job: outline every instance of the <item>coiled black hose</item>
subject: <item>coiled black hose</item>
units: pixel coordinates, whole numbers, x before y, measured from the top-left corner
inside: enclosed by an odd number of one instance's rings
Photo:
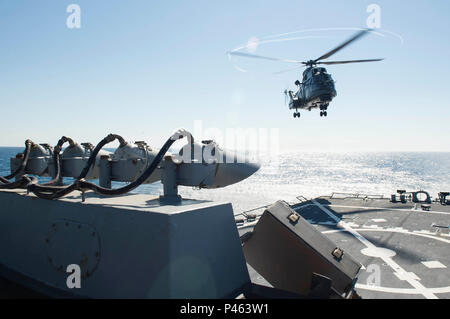
[[[92,152],[85,167],[77,179],[71,184],[67,186],[45,186],[37,184],[37,180],[24,176],[23,181],[28,181],[27,190],[33,193],[40,198],[52,200],[65,196],[76,190],[83,191],[90,190],[103,195],[121,195],[133,190],[142,184],[155,170],[173,143],[177,140],[187,135],[183,131],[178,135],[176,134],[169,138],[160,150],[148,168],[133,182],[121,188],[113,189],[104,188],[93,183],[85,181],[84,179],[87,175],[91,166],[94,165],[96,157],[101,149],[107,144],[117,139],[123,147],[126,143],[123,138],[117,135],[111,134],[104,138],[95,148]]]
[[[27,175],[23,178],[14,182],[7,181],[6,178],[10,179],[18,175],[20,171],[24,170],[28,162],[29,155],[34,143],[29,140],[25,141],[26,147],[24,153],[23,160],[19,168],[15,172],[10,175],[3,178],[0,177],[0,181],[4,182],[6,179],[6,185],[1,185],[0,183],[0,188],[9,189],[13,189],[17,188],[26,187],[31,183],[36,183],[36,185],[38,181],[35,177],[30,177]],[[38,186],[48,186],[56,184],[59,180],[61,175],[60,162],[59,158],[62,147],[64,143],[68,142],[71,146],[75,145],[74,141],[70,138],[63,136],[55,147],[53,153],[53,157],[55,164],[56,170],[56,174],[55,178],[50,181],[46,183],[41,184]]]
[[[0,189],[12,189],[26,186],[25,181],[21,179],[19,179],[15,182],[11,182],[10,180],[15,177],[24,170],[28,162],[30,153],[32,148],[34,144],[31,140],[27,139],[25,142],[25,149],[23,153],[23,159],[21,164],[14,172],[9,175],[2,177],[0,175]]]
[[[70,145],[71,146],[75,146],[75,142],[70,138],[65,136],[63,136],[58,142],[53,151],[53,160],[55,167],[55,169],[56,173],[54,178],[50,181],[46,183],[40,184],[40,186],[51,186],[56,184],[60,182],[61,178],[61,168],[60,155],[62,148],[62,147],[67,141]]]

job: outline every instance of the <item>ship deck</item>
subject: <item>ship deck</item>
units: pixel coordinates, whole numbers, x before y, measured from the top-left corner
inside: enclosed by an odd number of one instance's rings
[[[429,211],[424,211],[421,204],[409,203],[393,203],[386,199],[344,196],[337,197],[333,195],[320,197],[309,200],[303,199],[299,202],[293,203],[291,207],[321,232],[327,236],[362,265],[355,290],[365,299],[426,298],[431,299],[435,298],[446,299],[450,298],[450,206],[444,206],[438,203],[431,203]],[[19,287],[4,279],[0,279],[0,298],[38,298],[43,296]],[[255,270],[248,266],[252,282],[263,285],[270,286]],[[237,224],[241,235],[252,229],[258,219],[256,221]],[[252,212],[260,215],[264,210],[264,206]]]
[[[343,249],[362,265],[356,286],[356,290],[362,298],[375,299],[417,298],[438,299],[450,299],[450,237],[449,233],[450,217],[450,206],[433,203],[428,207],[430,211],[423,210],[422,204],[408,203],[393,203],[387,199],[325,196],[292,204],[292,208]],[[250,267],[251,281],[264,285],[270,285]],[[252,224],[240,225],[240,233],[245,233]]]

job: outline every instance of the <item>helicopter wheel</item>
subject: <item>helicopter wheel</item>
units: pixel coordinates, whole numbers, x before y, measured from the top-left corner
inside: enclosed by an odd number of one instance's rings
[[[323,113],[323,116],[327,117],[325,116],[327,116],[327,112],[325,110]]]
[[[322,117],[324,115],[322,111],[320,113],[320,117]]]

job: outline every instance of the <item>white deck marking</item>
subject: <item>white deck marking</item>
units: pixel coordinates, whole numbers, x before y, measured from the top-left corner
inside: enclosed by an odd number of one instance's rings
[[[386,219],[372,219],[373,222],[377,223],[386,222]]]
[[[347,225],[351,227],[355,227],[358,228],[359,226],[360,225],[353,222],[348,222]]]
[[[414,231],[412,232],[405,230],[397,230],[394,228],[385,228],[387,229],[381,228],[376,229],[370,228],[356,228],[352,230],[358,231],[369,232],[392,232],[410,235],[414,235],[416,236],[428,238],[444,242],[450,244],[450,240],[449,240],[435,236],[429,235],[419,232]],[[344,232],[347,230],[343,229],[339,229],[337,230],[330,230],[322,232],[324,234],[336,233],[340,232]]]
[[[396,288],[386,287],[376,286],[361,284],[358,283],[354,286],[358,289],[368,290],[372,291],[383,292],[398,294],[422,294],[422,292],[416,289],[412,288]],[[446,287],[434,288],[427,288],[427,291],[431,293],[436,294],[450,293],[450,286]]]
[[[361,252],[362,254],[370,257],[374,257],[381,258],[382,256],[391,258],[395,256],[396,256],[396,252],[392,250],[384,248],[377,247],[376,249],[365,247],[367,248],[362,249]]]
[[[329,216],[336,221],[338,227],[343,228],[351,234],[367,247],[369,248],[376,249],[377,247],[364,237],[345,223],[341,221],[338,217],[329,210],[313,199],[312,201],[315,205]],[[406,280],[410,285],[420,292],[424,296],[428,299],[439,299],[436,295],[432,293],[417,280],[408,276]],[[394,273],[398,273],[401,275],[405,275],[407,272],[390,257],[382,256],[380,258],[389,266],[394,270]],[[383,208],[384,210],[387,208]]]
[[[408,272],[404,274],[394,273],[394,275],[396,275],[399,280],[404,281],[408,280],[408,278],[411,278],[415,280],[420,280],[420,279],[415,273],[411,272]]]
[[[364,228],[368,228],[375,229],[382,228],[380,226],[376,225],[363,225]]]
[[[336,205],[332,204],[330,205],[326,205],[324,206],[335,207],[347,208],[366,209],[374,209],[383,210],[398,211],[402,211],[411,212],[411,209],[389,208],[391,207],[381,207],[363,206],[365,207],[356,206]],[[417,210],[416,212],[418,213],[433,214],[439,214],[450,215],[450,212],[429,211],[427,211]]]
[[[421,263],[426,266],[426,267],[431,269],[448,268],[445,265],[438,261],[426,261]]]

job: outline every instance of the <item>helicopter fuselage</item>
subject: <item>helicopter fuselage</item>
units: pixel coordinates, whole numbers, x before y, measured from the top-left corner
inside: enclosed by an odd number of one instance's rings
[[[285,96],[290,98],[289,105],[289,109],[295,109],[294,118],[300,117],[300,113],[297,109],[306,109],[310,111],[314,108],[320,108],[320,116],[326,117],[329,104],[337,94],[334,82],[332,78],[323,67],[319,67],[316,65],[338,65],[354,63],[376,62],[384,60],[379,58],[375,59],[344,60],[338,61],[328,61],[327,59],[360,38],[372,31],[371,29],[361,29],[360,31],[338,46],[317,58],[306,61],[295,60],[270,57],[259,55],[241,52],[237,49],[227,54],[267,60],[298,64],[308,67],[303,73],[303,78],[301,83],[298,79],[295,83],[298,87],[298,92],[284,90]],[[296,67],[276,73],[278,74],[300,68],[298,66]]]
[[[296,82],[299,90],[294,94],[290,94],[289,109],[305,109],[310,110],[314,108],[319,108],[322,110],[326,110],[329,104],[337,94],[334,82],[330,74],[328,74],[325,68],[319,67],[308,67],[303,73],[303,77],[302,82]]]

